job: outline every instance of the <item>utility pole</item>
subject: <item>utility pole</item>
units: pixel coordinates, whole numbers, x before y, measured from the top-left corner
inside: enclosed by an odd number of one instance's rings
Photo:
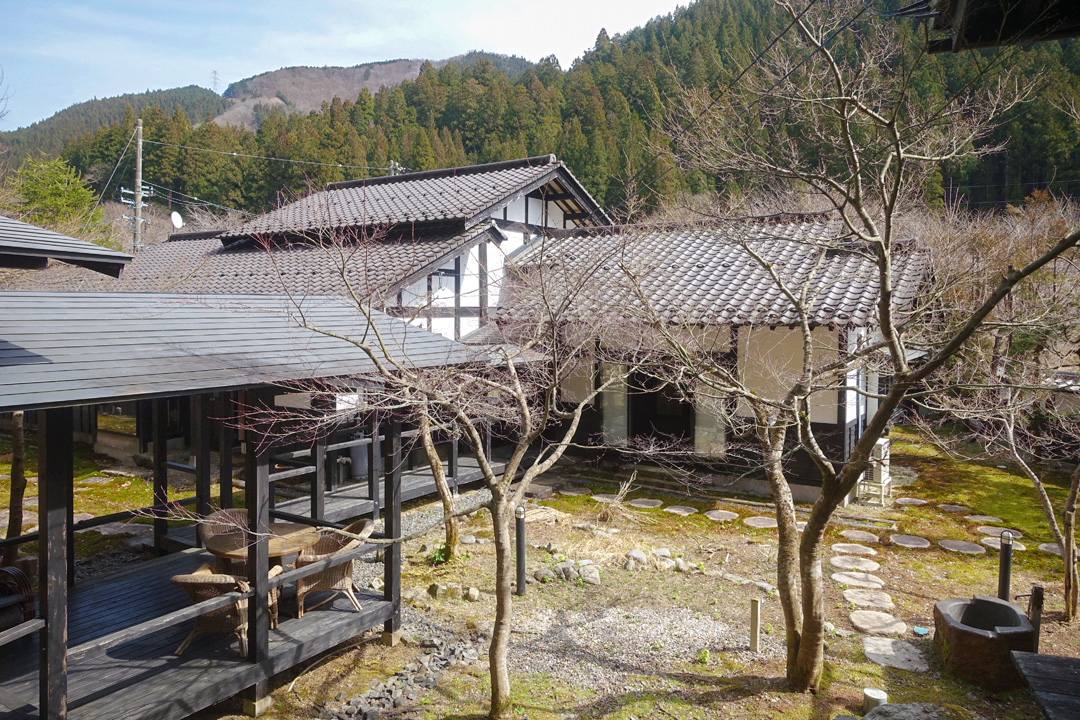
[[[136,153],[134,186],[134,217],[133,240],[133,252],[138,252],[142,247],[142,202],[143,198],[142,169],[143,122],[140,117],[136,122]]]

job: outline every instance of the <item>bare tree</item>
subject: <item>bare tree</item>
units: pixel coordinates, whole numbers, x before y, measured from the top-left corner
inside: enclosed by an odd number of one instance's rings
[[[756,258],[787,298],[796,316],[792,324],[802,336],[801,366],[786,391],[754,410],[755,429],[763,448],[765,471],[776,499],[779,528],[778,583],[785,619],[788,652],[787,679],[794,690],[816,689],[822,673],[825,622],[821,551],[826,523],[871,466],[873,449],[905,395],[924,384],[981,329],[984,321],[1019,283],[1077,244],[1080,231],[1070,232],[1042,247],[1020,268],[1005,268],[973,305],[939,323],[922,306],[902,306],[894,292],[898,266],[907,252],[900,223],[906,211],[918,206],[925,181],[941,163],[993,149],[974,145],[993,127],[994,117],[1024,97],[1024,91],[995,65],[977,67],[976,80],[939,101],[918,101],[910,90],[922,56],[904,45],[894,23],[876,20],[858,24],[866,9],[860,1],[848,0],[798,10],[785,0],[776,3],[792,19],[794,36],[780,41],[745,79],[742,89],[719,101],[690,91],[685,98],[684,121],[674,124],[673,141],[684,163],[727,178],[750,180],[761,178],[824,197],[844,227],[838,236],[873,260],[878,294],[873,323],[880,338],[843,349],[835,361],[819,362],[807,294],[758,253]],[[885,354],[893,378],[887,392],[876,393],[877,410],[868,419],[846,459],[824,452],[813,430],[808,409],[814,393],[864,364],[876,349]],[[791,429],[821,476],[822,485],[801,537],[796,530],[790,485],[778,451]],[[928,357],[918,368],[910,365],[908,351],[918,334]]]

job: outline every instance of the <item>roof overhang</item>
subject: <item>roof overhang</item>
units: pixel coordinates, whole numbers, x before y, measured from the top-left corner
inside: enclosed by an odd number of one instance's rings
[[[930,53],[959,52],[965,50],[1049,41],[1080,36],[1080,4],[1073,0],[945,0],[937,12],[932,29],[950,34],[949,38],[930,41],[927,48]]]
[[[0,267],[20,269],[44,269],[50,259],[61,261],[118,278],[121,271],[132,259],[131,255],[106,248],[78,239],[6,217],[0,216]]]

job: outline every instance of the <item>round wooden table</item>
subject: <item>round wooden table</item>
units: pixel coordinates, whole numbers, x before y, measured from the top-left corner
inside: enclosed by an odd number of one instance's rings
[[[288,555],[296,553],[315,544],[321,538],[320,529],[297,523],[273,522],[269,523],[268,554],[273,564]],[[245,561],[247,557],[248,547],[254,540],[253,536],[237,532],[216,535],[206,540],[206,549],[216,556],[233,561]]]

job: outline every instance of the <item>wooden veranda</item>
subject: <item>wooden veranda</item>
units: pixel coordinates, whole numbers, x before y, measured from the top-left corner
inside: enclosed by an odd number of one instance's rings
[[[269,296],[189,296],[52,293],[0,293],[0,410],[37,410],[39,530],[13,542],[38,541],[38,617],[0,633],[0,720],[36,718],[180,718],[242,692],[253,715],[266,708],[269,678],[369,629],[382,628],[384,642],[395,643],[400,634],[400,544],[383,544],[384,592],[363,594],[360,612],[340,600],[295,618],[294,582],[375,551],[371,543],[271,578],[269,549],[274,485],[290,473],[319,475],[323,461],[310,468],[277,469],[282,439],[250,423],[236,434],[244,464],[246,520],[252,536],[246,551],[249,588],[192,604],[168,580],[210,560],[210,554],[195,548],[132,566],[121,573],[76,584],[71,562],[72,531],[82,525],[72,523],[74,488],[73,407],[109,401],[155,400],[155,510],[166,510],[167,473],[177,465],[166,460],[161,399],[189,395],[202,408],[193,472],[196,482],[195,512],[201,516],[210,510],[210,436],[205,408],[211,398],[238,393],[247,406],[277,383],[305,380],[357,378],[372,370],[371,362],[350,343],[299,327],[289,313],[293,300]],[[399,537],[404,465],[401,420],[388,415],[381,422],[370,485],[379,497],[384,529],[371,539]],[[389,346],[420,367],[466,361],[468,353],[458,344],[375,312],[372,317]],[[247,657],[241,657],[231,635],[201,635],[181,657],[172,654],[198,617],[241,601],[247,600]],[[369,320],[339,298],[305,298],[305,317],[346,337],[371,332]],[[269,592],[280,587],[279,628],[270,629]],[[155,520],[155,536],[165,538],[166,519]],[[232,439],[222,458],[233,456]],[[312,457],[326,459],[317,446]],[[124,511],[107,519],[136,514]]]

